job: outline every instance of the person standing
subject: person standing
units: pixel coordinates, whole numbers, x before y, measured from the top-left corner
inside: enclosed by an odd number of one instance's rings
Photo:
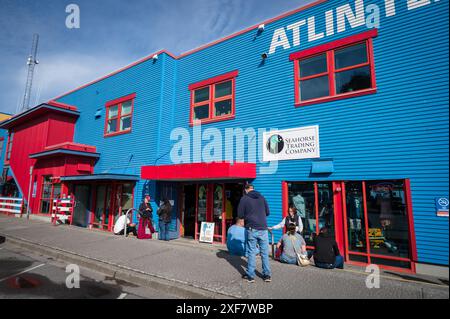
[[[149,194],[146,194],[143,201],[139,207],[139,213],[140,217],[138,229],[138,238],[141,239],[150,239],[152,238],[152,234],[155,232],[152,221],[152,216],[153,210],[150,204],[150,202],[151,198]]]
[[[294,205],[290,205],[289,209],[288,210],[288,215],[277,225],[267,228],[271,231],[272,230],[283,229],[281,228],[285,227],[287,232],[288,225],[292,224],[292,223],[296,225],[296,230],[300,235],[303,231],[303,225],[302,221],[300,217],[297,213],[297,209]]]
[[[255,191],[253,185],[247,184],[245,187],[245,194],[241,199],[238,208],[238,217],[245,220],[246,241],[247,243],[248,265],[247,270],[243,277],[245,279],[249,282],[254,282],[256,263],[257,245],[259,245],[260,253],[262,261],[263,275],[263,279],[266,283],[271,281],[271,270],[269,260],[269,242],[267,222],[267,217],[270,213],[268,205],[266,200],[259,192]]]
[[[169,241],[169,226],[171,222],[172,216],[172,206],[169,200],[168,199],[164,199],[162,204],[158,210],[157,213],[159,217],[159,238],[160,240]]]

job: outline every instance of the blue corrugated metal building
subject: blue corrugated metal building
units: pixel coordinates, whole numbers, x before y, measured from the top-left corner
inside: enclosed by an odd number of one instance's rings
[[[80,112],[75,131],[75,143],[95,145],[101,156],[95,166],[95,175],[140,176],[134,187],[132,206],[138,206],[146,192],[152,195],[154,208],[166,197],[174,204],[171,238],[181,236],[198,238],[202,221],[215,223],[215,240],[223,242],[244,184],[249,181],[268,199],[271,212],[267,223],[277,225],[290,207],[296,208],[304,224],[303,234],[308,244],[312,244],[311,235],[325,225],[330,226],[347,261],[359,264],[374,263],[382,266],[421,272],[448,266],[449,229],[445,209],[435,203],[448,197],[448,23],[449,16],[448,5],[441,1],[414,0],[408,1],[331,1],[319,1],[179,56],[162,51],[57,98],[58,102],[76,106]],[[99,205],[97,193],[90,198],[91,213],[106,216],[108,198]],[[245,132],[242,142],[228,132],[241,128]],[[219,165],[229,162],[257,164],[238,167]],[[190,163],[216,163],[216,165],[193,167]],[[105,197],[105,190],[91,189]],[[274,231],[278,239],[282,231]]]

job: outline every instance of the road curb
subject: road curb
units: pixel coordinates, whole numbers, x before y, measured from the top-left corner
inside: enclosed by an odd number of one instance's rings
[[[141,286],[145,286],[185,299],[218,299],[241,298],[241,296],[233,295],[198,286],[185,282],[153,274],[138,270],[125,266],[97,259],[54,247],[29,241],[29,240],[13,236],[2,234],[6,240],[5,242],[34,253],[39,253],[53,258],[56,260],[76,264],[80,266],[103,274],[118,280]]]

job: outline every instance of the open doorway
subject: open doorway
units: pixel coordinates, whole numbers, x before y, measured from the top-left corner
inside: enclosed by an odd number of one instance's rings
[[[234,222],[238,214],[238,207],[240,200],[243,195],[244,183],[202,183],[200,184],[184,184],[182,187],[182,192],[180,197],[182,206],[180,217],[181,221],[181,236],[187,238],[198,239],[200,227],[202,222],[214,223],[214,241],[225,243],[228,229]]]
[[[196,193],[197,185],[193,184],[194,185],[185,185],[183,190],[184,198],[183,202],[184,206],[182,220],[183,218],[182,224],[184,228],[184,237],[193,238],[195,237],[195,226],[196,204]]]
[[[233,225],[235,220],[238,215],[238,206],[241,199],[243,195],[244,189],[244,184],[240,183],[229,183],[225,185],[226,210],[226,231]]]

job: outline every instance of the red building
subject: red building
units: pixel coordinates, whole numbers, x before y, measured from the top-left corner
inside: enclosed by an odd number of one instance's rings
[[[38,106],[2,122],[1,128],[9,130],[4,165],[15,178],[20,192],[24,198],[29,198],[31,211],[47,215],[51,214],[51,204],[53,199],[65,195],[69,195],[67,186],[58,179],[62,176],[73,176],[85,174],[92,174],[95,162],[99,155],[93,146],[77,144],[73,142],[75,124],[79,115],[76,107],[54,102],[50,102]]]

